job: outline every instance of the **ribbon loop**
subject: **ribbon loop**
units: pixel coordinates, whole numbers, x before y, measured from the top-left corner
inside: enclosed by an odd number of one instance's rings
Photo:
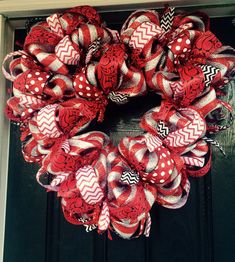
[[[129,44],[132,48],[141,50],[147,45],[149,41],[158,36],[159,39],[161,39],[164,33],[164,30],[160,27],[150,22],[143,22],[137,27],[133,33],[130,38]]]
[[[101,188],[100,187],[98,182],[98,178],[92,166],[86,166],[84,167],[79,169],[76,173],[76,178],[77,182],[76,184],[85,202],[89,204],[93,205],[99,202],[103,199],[104,195]]]
[[[54,14],[50,16],[46,19],[46,20],[51,30],[60,37],[63,38],[64,36],[63,28],[60,21],[59,16],[58,14]]]
[[[59,128],[57,124],[56,116],[57,114],[58,105],[54,104],[55,105],[48,105],[41,109],[38,114],[37,117],[38,128],[41,133],[46,136],[52,138],[56,138],[60,137],[62,133]]]
[[[55,48],[55,53],[58,58],[65,64],[72,65],[76,65],[79,63],[80,59],[80,54],[79,50],[76,50],[69,36],[67,35],[59,42]]]

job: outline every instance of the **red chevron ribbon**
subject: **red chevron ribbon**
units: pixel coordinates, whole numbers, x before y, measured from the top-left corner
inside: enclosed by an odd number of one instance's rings
[[[138,48],[142,50],[149,41],[154,37],[158,35],[159,36],[161,36],[164,32],[160,27],[152,23],[148,22],[144,22],[139,25],[133,33],[130,38],[129,45],[134,48]]]
[[[64,63],[70,65],[75,65],[79,63],[80,58],[80,54],[79,50],[76,50],[69,36],[67,35],[59,42],[55,48],[55,53],[60,60]]]
[[[46,19],[49,26],[52,31],[60,37],[63,38],[64,36],[64,34],[62,26],[60,21],[59,16],[58,14],[54,14],[50,16]]]
[[[19,97],[21,98],[20,99],[19,103],[22,107],[26,107],[26,106],[30,108],[40,108],[44,106],[45,104],[45,102],[40,99],[38,99],[32,96],[28,95],[23,95]]]
[[[191,157],[181,156],[181,157],[185,163],[185,164],[193,166],[202,167],[203,167],[205,162],[205,158],[203,157]]]
[[[76,173],[76,178],[77,182],[76,184],[84,200],[85,201],[89,204],[95,204],[99,202],[103,199],[104,195],[101,188],[100,187],[98,182],[98,178],[92,166],[87,166],[80,168]]]
[[[58,175],[51,181],[50,185],[53,187],[55,187],[59,185],[64,181],[67,179],[70,174],[71,173],[63,173]]]
[[[152,152],[156,150],[156,149],[162,145],[162,142],[160,138],[156,136],[154,136],[150,134],[146,137],[145,138],[145,142],[150,152]]]
[[[183,114],[187,115],[191,120],[191,122],[184,127],[180,129],[170,133],[164,141],[171,147],[180,147],[187,146],[193,143],[198,139],[205,134],[206,128],[205,122],[196,110],[185,108],[183,109],[179,109],[179,111]]]
[[[41,133],[46,136],[52,138],[56,138],[60,136],[61,136],[62,132],[59,130],[56,119],[56,112],[58,108],[58,105],[56,104],[52,105],[48,105],[43,108],[38,112],[37,119],[38,128]]]

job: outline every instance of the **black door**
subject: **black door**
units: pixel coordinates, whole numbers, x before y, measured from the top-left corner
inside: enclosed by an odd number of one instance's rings
[[[227,157],[223,157],[219,152],[215,151],[213,158],[213,168],[205,177],[198,179],[191,179],[191,191],[187,204],[179,210],[171,210],[155,205],[151,212],[152,220],[151,234],[149,238],[142,237],[128,241],[114,236],[111,242],[105,234],[100,236],[95,233],[86,233],[83,227],[74,226],[66,222],[62,214],[59,201],[53,193],[47,193],[36,183],[35,176],[37,167],[24,162],[21,153],[18,127],[11,125],[11,132],[7,208],[4,262],[68,262],[72,261],[87,262],[114,262],[118,261],[153,262],[208,262],[235,261],[235,160],[234,127],[217,138],[224,147],[227,153]],[[137,98],[127,105],[120,106],[110,105],[107,110],[104,124],[95,126],[96,130],[100,130],[110,135],[115,144],[122,136],[139,134],[138,122],[143,113],[160,103],[160,98],[152,93],[143,98]],[[212,30],[224,44],[235,46],[235,28],[232,23],[232,18],[212,18]],[[115,19],[117,23],[111,25],[118,28],[128,15],[128,13],[123,13],[122,18]],[[16,39],[21,42],[25,35],[25,30],[18,30],[16,34]],[[110,22],[113,14],[105,14],[106,21]]]

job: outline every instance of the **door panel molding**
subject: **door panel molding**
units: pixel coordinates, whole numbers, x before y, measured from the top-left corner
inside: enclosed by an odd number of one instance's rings
[[[0,261],[3,261],[4,240],[5,234],[6,209],[7,195],[8,173],[9,144],[9,122],[6,118],[4,112],[5,104],[8,96],[7,91],[7,87],[10,84],[7,82],[2,74],[0,74],[0,87],[1,85],[0,92],[0,208],[1,212],[0,221]],[[9,23],[6,22],[6,18],[0,14],[0,61],[2,61],[6,54],[13,50],[14,29],[9,26]]]

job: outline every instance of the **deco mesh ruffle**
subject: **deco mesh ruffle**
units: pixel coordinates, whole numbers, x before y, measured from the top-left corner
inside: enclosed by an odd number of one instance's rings
[[[232,78],[234,74],[235,53],[233,48],[223,45],[210,30],[208,16],[201,13],[190,14],[182,13],[176,14],[173,8],[166,8],[162,15],[152,10],[139,10],[130,15],[122,27],[120,33],[107,27],[97,12],[90,6],[82,6],[70,9],[61,14],[54,14],[32,26],[25,39],[23,50],[8,54],[3,62],[3,72],[6,78],[13,82],[13,96],[7,101],[6,114],[9,119],[20,126],[23,157],[28,162],[38,163],[40,168],[36,175],[38,183],[49,191],[55,191],[60,199],[64,216],[70,223],[85,226],[87,231],[96,229],[100,233],[108,230],[111,239],[111,231],[126,239],[150,234],[151,222],[150,210],[155,203],[171,209],[180,208],[186,203],[190,189],[189,176],[201,177],[209,171],[211,164],[211,143],[222,149],[217,142],[210,138],[210,134],[226,130],[232,123],[232,107],[220,98],[227,95],[226,85]],[[120,104],[127,103],[132,97],[144,95],[153,91],[162,97],[161,105],[145,113],[141,120],[142,135],[135,137],[123,137],[116,148],[107,135],[98,131],[89,131],[89,124],[93,121],[102,122],[109,102]],[[6,62],[13,57],[6,69]]]

